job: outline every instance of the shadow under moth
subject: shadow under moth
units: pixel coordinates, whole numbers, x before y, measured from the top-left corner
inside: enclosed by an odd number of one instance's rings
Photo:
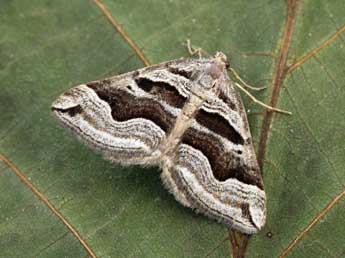
[[[52,104],[52,110],[60,123],[71,130],[80,140],[103,154],[104,158],[115,163],[127,165],[131,164],[158,165],[162,170],[161,177],[165,187],[171,192],[179,203],[211,218],[226,226],[247,234],[254,234],[264,226],[266,217],[265,195],[262,178],[253,147],[251,136],[245,111],[239,94],[227,74],[226,67],[227,63],[225,54],[218,53],[212,58],[190,59],[180,59],[166,62],[109,78],[79,85],[66,91]]]

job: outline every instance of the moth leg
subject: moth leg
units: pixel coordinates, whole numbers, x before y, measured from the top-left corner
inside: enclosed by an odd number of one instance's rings
[[[231,68],[228,63],[227,68],[227,70],[232,73],[235,78],[240,82],[241,82],[244,87],[237,83],[234,84],[247,95],[248,95],[251,100],[255,103],[260,105],[269,110],[272,111],[279,113],[291,115],[293,113],[273,107],[272,107],[262,102],[257,99],[245,89],[243,88],[245,87],[251,90],[259,91],[262,90],[266,89],[268,87],[255,87],[251,86],[244,81],[233,68]],[[200,59],[204,56],[205,56],[209,57],[210,55],[201,48],[196,48],[192,47],[190,39],[187,39],[187,44],[186,44],[188,51],[191,54],[189,55],[193,55],[197,54]]]
[[[198,55],[199,59],[200,59],[204,56],[210,57],[210,55],[201,48],[196,48],[192,47],[190,39],[187,39],[187,44],[186,44],[189,54],[192,56],[196,54]]]

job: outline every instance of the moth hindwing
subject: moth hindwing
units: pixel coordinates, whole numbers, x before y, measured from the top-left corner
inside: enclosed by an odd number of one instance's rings
[[[174,60],[113,77],[80,85],[66,91],[52,105],[53,112],[61,124],[68,128],[82,141],[102,153],[105,158],[116,163],[131,164],[159,165],[162,169],[161,177],[165,186],[175,197],[178,202],[222,223],[226,226],[247,234],[255,233],[262,228],[265,223],[266,211],[265,196],[262,179],[253,147],[247,119],[241,99],[228,76],[225,68],[226,58],[224,54],[218,52],[213,58],[207,59]]]

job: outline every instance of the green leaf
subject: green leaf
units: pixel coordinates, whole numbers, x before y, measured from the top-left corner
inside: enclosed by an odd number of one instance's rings
[[[292,117],[274,114],[272,120],[257,114],[263,110],[244,96],[253,135],[264,166],[264,178],[268,199],[268,217],[266,227],[251,239],[246,257],[343,257],[345,253],[344,227],[345,145],[345,90],[344,1],[298,0],[278,1],[184,1],[180,0],[162,1],[157,0],[147,1],[104,0],[104,7],[124,31],[110,23],[95,1],[1,0],[0,5],[0,242],[1,257],[88,257],[94,254],[98,257],[230,257],[231,251],[225,228],[180,206],[161,185],[158,168],[121,167],[110,164],[58,126],[50,114],[50,104],[63,91],[77,84],[133,70],[143,66],[143,60],[128,42],[133,42],[151,64],[188,55],[184,44],[187,38],[208,52],[222,51],[231,58],[231,64],[250,85],[269,85],[267,91],[254,94],[262,101],[270,104],[272,89],[280,89],[275,95],[278,107],[293,112]],[[297,2],[298,9],[292,17],[292,36],[287,48],[283,47],[286,42],[287,10],[292,10],[292,2]],[[280,70],[278,64],[284,50],[288,58]],[[272,84],[279,70],[284,72],[281,81]]]

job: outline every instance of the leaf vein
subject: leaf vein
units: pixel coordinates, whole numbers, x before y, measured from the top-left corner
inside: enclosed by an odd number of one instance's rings
[[[282,40],[281,46],[279,52],[278,60],[276,66],[272,81],[272,92],[270,97],[270,101],[269,106],[275,107],[277,104],[281,88],[285,79],[287,68],[287,61],[289,50],[291,43],[294,29],[300,4],[300,0],[288,0],[287,3],[286,18]],[[258,161],[261,171],[263,166],[263,161],[265,157],[266,147],[270,129],[273,119],[273,112],[267,109],[264,114],[260,135],[259,145],[258,152]]]
[[[311,229],[313,227],[333,208],[335,204],[337,204],[341,198],[345,196],[345,190],[344,190],[338,194],[319,214],[310,222],[307,226],[288,246],[279,256],[279,258],[283,258],[287,256],[290,252],[297,244]]]
[[[322,43],[319,46],[312,50],[304,56],[288,67],[288,69],[287,73],[289,73],[291,72],[307,61],[312,57],[314,56],[320,51],[328,45],[335,41],[344,31],[345,33],[345,25],[344,25],[330,37]]]
[[[120,24],[116,22],[109,11],[106,7],[101,1],[102,0],[93,0],[94,2],[98,7],[109,22],[118,32],[128,44],[134,51],[136,54],[144,64],[145,66],[149,66],[151,64],[150,63],[146,58],[141,50],[134,42],[129,36],[123,29],[120,25]]]
[[[96,255],[88,245],[77,231],[63,216],[44,195],[40,192],[18,168],[7,158],[2,154],[0,152],[0,160],[2,160],[11,170],[36,196],[48,206],[48,207],[58,219],[60,219],[63,223],[76,238],[83,246],[92,258],[96,258]]]

